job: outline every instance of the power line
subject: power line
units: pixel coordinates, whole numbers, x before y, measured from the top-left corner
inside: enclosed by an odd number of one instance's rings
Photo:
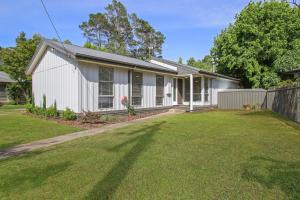
[[[63,43],[61,38],[54,24],[48,11],[43,1],[44,0],[40,0],[44,9],[44,11],[45,11],[48,18],[57,36],[65,51],[68,52],[65,46],[64,47],[64,43]]]

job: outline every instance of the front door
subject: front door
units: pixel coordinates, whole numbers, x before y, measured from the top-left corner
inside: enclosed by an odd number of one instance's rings
[[[177,103],[179,104],[183,104],[183,100],[182,102],[183,96],[183,81],[182,79],[178,79],[177,84],[177,90],[178,88],[177,95]]]

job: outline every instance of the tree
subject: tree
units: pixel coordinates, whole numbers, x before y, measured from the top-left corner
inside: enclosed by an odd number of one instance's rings
[[[34,53],[37,46],[41,42],[41,37],[36,34],[30,39],[26,38],[26,34],[22,31],[16,39],[16,47],[2,48],[0,52],[0,60],[4,62],[3,70],[9,74],[11,78],[17,81],[14,85],[12,90],[23,94],[13,94],[10,96],[25,96],[29,100],[31,93],[31,77],[26,75],[25,71]]]
[[[129,14],[125,6],[120,2],[116,0],[112,0],[112,3],[107,6],[104,13],[90,14],[88,21],[84,22],[79,26],[87,40],[87,42],[94,46],[99,47],[95,49],[101,49],[103,48],[110,52],[119,54],[132,56],[137,58],[146,59],[152,56],[157,56],[161,55],[163,45],[165,38],[161,32],[157,31],[145,20],[138,18],[136,14]]]
[[[133,47],[131,51],[133,56],[138,58],[145,59],[155,56],[156,57],[161,55],[162,51],[162,46],[164,42],[165,38],[163,34],[161,32],[157,31],[146,21],[142,19],[138,18],[136,14],[132,14],[130,17],[132,23],[132,27],[134,32],[135,39],[133,42]]]
[[[178,63],[181,64],[183,64],[183,60],[182,57],[179,57]]]
[[[83,31],[83,35],[86,37],[88,42],[93,44],[93,45],[98,47],[102,47],[105,45],[107,45],[110,32],[110,28],[111,29],[107,19],[105,15],[101,13],[98,13],[94,14],[90,14],[89,16],[89,20],[85,22],[84,22],[79,26],[82,31]]]
[[[108,44],[109,48],[110,49],[115,53],[121,54],[124,55],[128,54],[128,51],[133,41],[133,34],[131,25],[129,20],[129,16],[125,7],[122,3],[116,0],[112,0],[112,3],[108,5],[105,9],[106,11],[105,15],[107,19],[108,23],[110,27],[110,36]]]
[[[67,39],[66,41],[65,39],[63,43],[66,44],[72,44],[72,42],[71,41]]]
[[[195,58],[191,57],[188,61],[187,59],[187,64],[194,67],[204,70],[208,71],[212,71],[213,67],[212,61],[212,57],[208,55],[207,55],[201,60],[195,60]]]
[[[266,88],[277,85],[280,80],[280,72],[297,67],[300,63],[297,55],[299,51],[300,29],[300,23],[299,10],[285,2],[273,1],[265,1],[263,2],[250,2],[241,12],[236,18],[234,24],[230,24],[228,28],[224,29],[215,39],[214,46],[211,51],[218,72],[236,77],[241,78],[245,87],[259,88],[258,87]]]

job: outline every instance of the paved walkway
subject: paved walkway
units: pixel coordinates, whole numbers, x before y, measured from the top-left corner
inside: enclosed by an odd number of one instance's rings
[[[12,148],[1,150],[0,151],[0,160],[6,158],[18,155],[24,153],[29,152],[34,150],[51,146],[59,144],[79,138],[96,135],[102,133],[120,128],[130,125],[142,123],[151,119],[155,119],[164,116],[178,114],[183,112],[177,111],[170,111],[168,112],[159,114],[131,121],[118,123],[109,125],[106,125],[102,127],[83,131],[73,133],[59,136],[32,142],[31,143],[19,145]]]

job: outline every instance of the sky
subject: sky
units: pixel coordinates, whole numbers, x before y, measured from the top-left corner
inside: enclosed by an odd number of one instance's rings
[[[163,57],[175,61],[181,56],[185,62],[190,57],[201,59],[210,52],[215,37],[225,28],[234,21],[235,16],[249,3],[249,0],[120,0],[126,7],[129,13],[136,13],[139,17],[148,21],[155,29],[160,31],[166,36],[166,40],[163,46]],[[6,47],[15,45],[15,39],[22,30],[30,37],[36,32],[47,38],[56,38],[55,33],[44,11],[40,0],[1,0],[0,5],[0,46]],[[108,0],[43,0],[46,6],[62,39],[68,39],[74,44],[83,45],[86,40],[78,26],[83,22],[87,20],[90,13],[103,12],[106,5],[112,1]]]

